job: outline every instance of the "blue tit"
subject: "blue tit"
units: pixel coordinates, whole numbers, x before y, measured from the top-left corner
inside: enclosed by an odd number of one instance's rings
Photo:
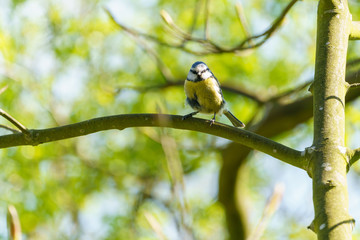
[[[239,120],[225,107],[226,103],[224,99],[220,85],[217,79],[204,62],[198,61],[193,64],[189,72],[185,81],[184,87],[186,96],[186,100],[187,104],[191,106],[195,111],[191,113],[184,116],[183,115],[183,119],[186,119],[195,115],[198,113],[203,113],[214,114],[211,120],[210,125],[212,125],[215,121],[216,114],[220,115],[223,113],[232,123],[236,127],[245,127],[245,124]]]

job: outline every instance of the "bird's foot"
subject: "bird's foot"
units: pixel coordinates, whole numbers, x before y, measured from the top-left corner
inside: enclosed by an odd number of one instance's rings
[[[210,126],[212,126],[215,122],[215,118],[212,118],[210,121]]]
[[[192,116],[197,114],[199,112],[192,112],[192,113],[184,115],[182,118],[182,120],[185,120],[192,117]]]
[[[210,120],[210,126],[211,126],[215,123],[216,113],[214,113],[214,117]]]

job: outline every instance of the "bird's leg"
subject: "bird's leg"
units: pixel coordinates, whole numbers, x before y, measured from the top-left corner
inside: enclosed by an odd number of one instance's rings
[[[189,114],[183,116],[182,119],[183,120],[187,119],[193,116],[193,115],[197,115],[196,114],[200,112],[198,111],[194,111],[196,112],[193,112]]]
[[[210,126],[212,126],[212,125],[215,121],[216,113],[214,113],[214,117],[210,120]]]

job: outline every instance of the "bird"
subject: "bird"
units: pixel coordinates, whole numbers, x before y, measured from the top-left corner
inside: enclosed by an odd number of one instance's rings
[[[245,127],[245,124],[235,117],[226,107],[226,102],[223,96],[219,81],[217,79],[206,64],[201,61],[196,61],[191,67],[188,74],[184,84],[184,88],[186,96],[186,102],[195,111],[183,116],[183,120],[190,118],[198,113],[202,113],[213,114],[213,117],[210,121],[210,127],[215,121],[216,115],[224,114],[231,122],[235,127]]]

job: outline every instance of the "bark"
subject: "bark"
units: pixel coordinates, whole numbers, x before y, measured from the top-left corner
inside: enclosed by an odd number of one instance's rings
[[[316,54],[315,77],[313,86],[314,102],[314,142],[311,148],[312,156],[312,162],[310,172],[313,177],[313,198],[315,213],[315,218],[313,224],[313,229],[318,236],[318,239],[351,239],[352,227],[353,221],[348,212],[348,196],[346,175],[349,161],[345,144],[345,97],[348,86],[345,80],[346,62],[346,58],[351,22],[351,17],[346,0],[320,0],[318,10],[317,33],[317,49]]]

